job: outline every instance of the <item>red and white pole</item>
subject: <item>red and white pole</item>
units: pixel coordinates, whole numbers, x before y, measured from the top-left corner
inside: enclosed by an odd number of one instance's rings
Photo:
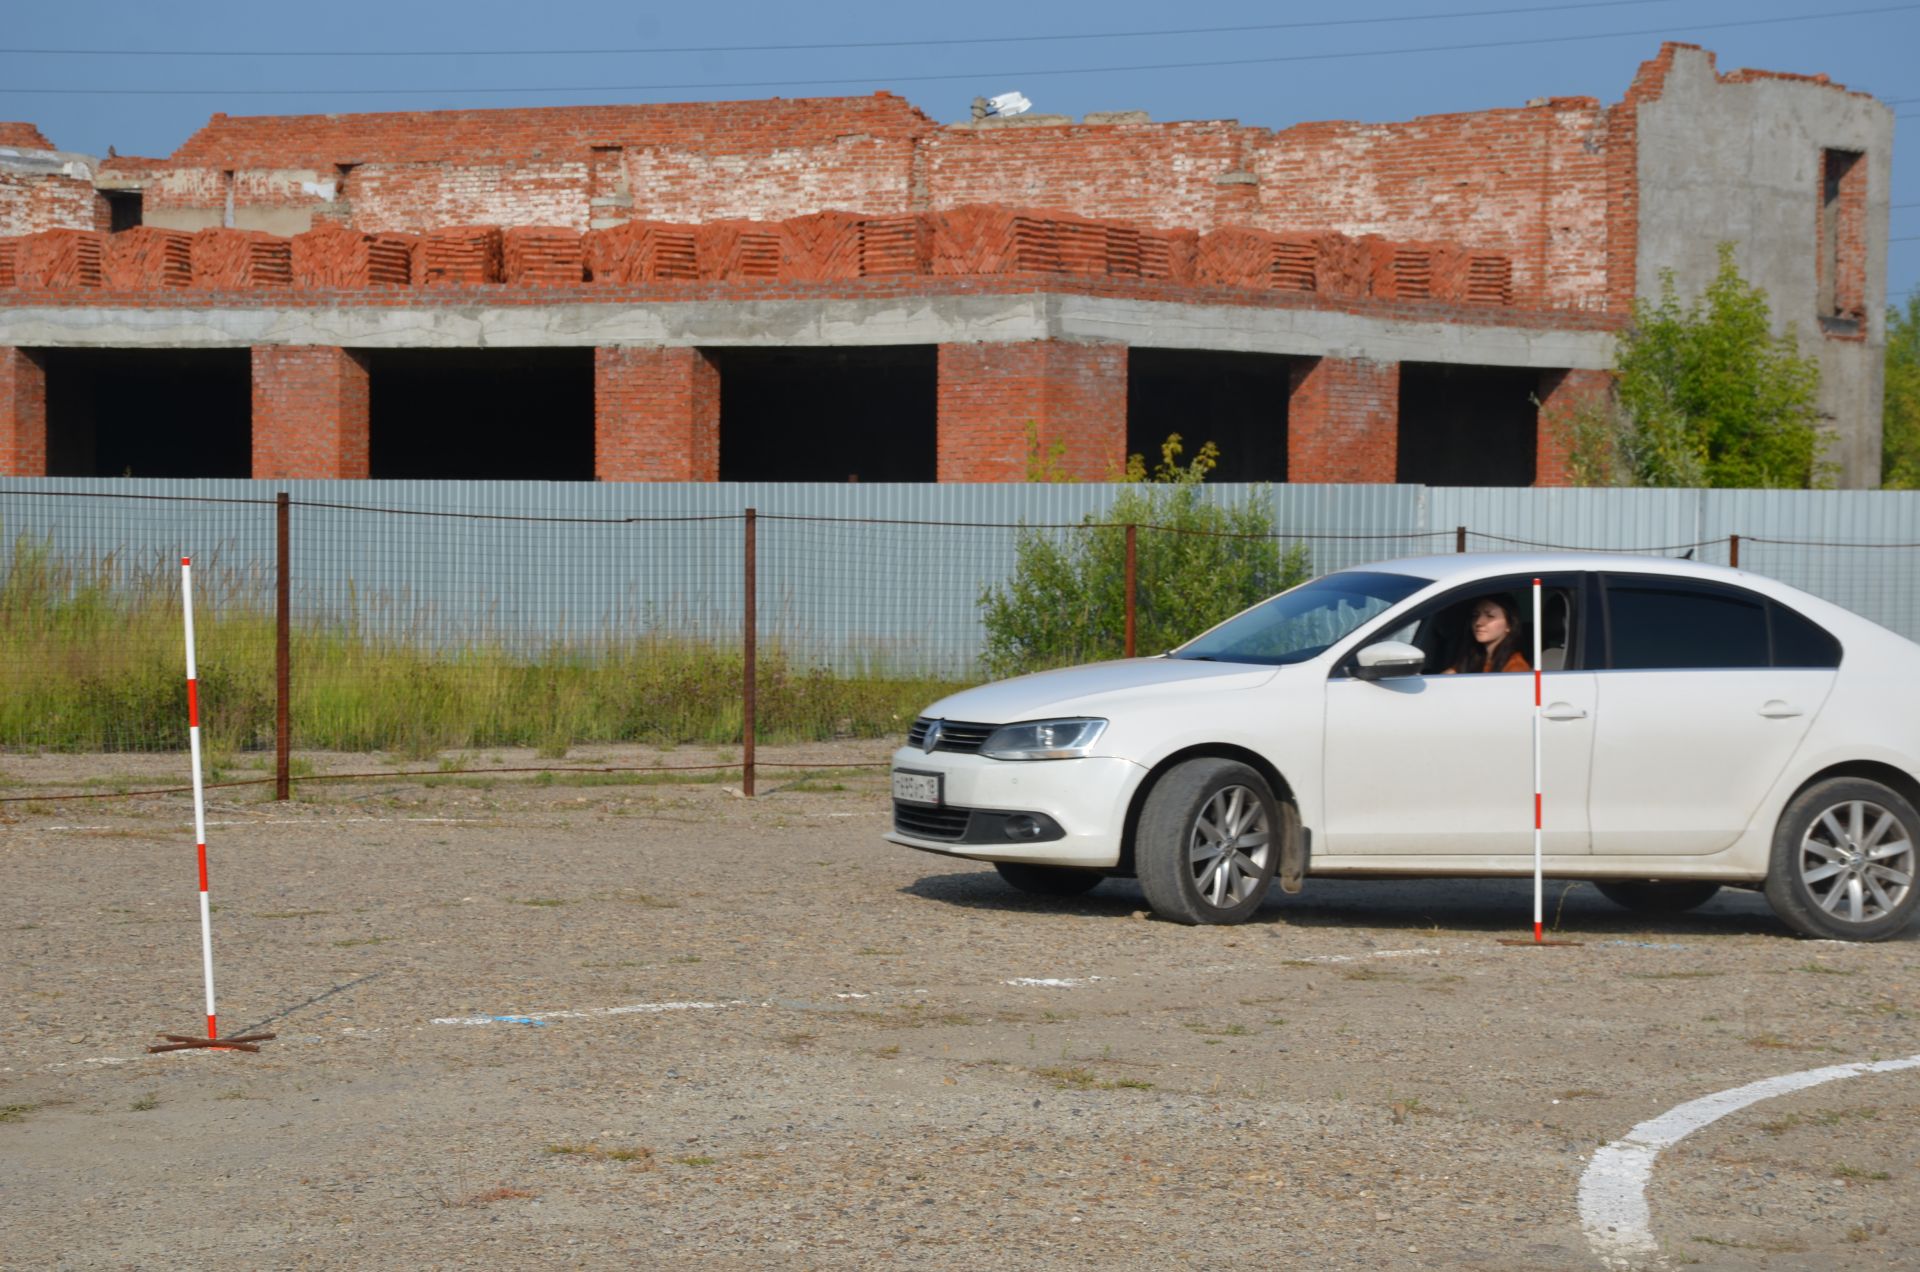
[[[218,1038],[217,1032],[210,921],[199,720],[190,558],[182,556],[181,561],[183,608],[185,628],[187,691],[194,813],[194,827],[198,861],[198,882],[208,1037],[209,1042]]]
[[[1540,643],[1540,580],[1534,577],[1534,944],[1546,939],[1540,928],[1542,917],[1542,894],[1544,887],[1540,849],[1540,829],[1542,825],[1542,798],[1540,794]]]

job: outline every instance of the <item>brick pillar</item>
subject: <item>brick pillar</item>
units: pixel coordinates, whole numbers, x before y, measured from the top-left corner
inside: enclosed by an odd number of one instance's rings
[[[600,347],[595,349],[595,477],[603,481],[718,481],[721,383],[718,366],[706,352],[696,348]]]
[[[1127,347],[1123,344],[1083,344],[1052,340],[996,344],[943,344],[938,349],[937,480],[943,482],[1021,482],[1036,477],[1102,481],[1114,479],[1124,468],[1127,431]]]
[[[1539,403],[1537,429],[1535,486],[1566,486],[1572,484],[1569,462],[1572,444],[1574,417],[1584,407],[1605,408],[1613,377],[1606,371],[1570,369],[1542,371],[1537,397]]]
[[[1399,410],[1399,364],[1324,357],[1294,363],[1288,408],[1288,482],[1387,483],[1396,481]]]
[[[43,361],[31,350],[0,346],[0,476],[39,477],[47,475],[46,373]]]
[[[348,349],[320,346],[257,346],[252,349],[252,477],[268,479],[340,478],[361,479],[369,477],[369,373],[364,357]]]

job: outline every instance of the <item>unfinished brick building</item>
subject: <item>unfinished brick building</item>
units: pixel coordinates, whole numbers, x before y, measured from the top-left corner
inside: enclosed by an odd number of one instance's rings
[[[1613,106],[1578,97],[1390,124],[1312,123],[1277,131],[1226,122],[1153,123],[1133,113],[938,124],[899,97],[257,118],[217,116],[165,160],[65,154],[27,124],[0,124],[0,474],[21,475],[1019,481],[1033,465],[1097,480],[1174,430],[1221,443],[1224,479],[1518,485],[1565,481],[1559,419],[1604,385],[1614,333],[1667,268],[1691,291],[1712,275],[1718,241],[1735,240],[1742,269],[1770,292],[1777,322],[1820,358],[1844,485],[1877,481],[1891,111],[1817,77],[1716,69],[1708,52],[1667,44]]]

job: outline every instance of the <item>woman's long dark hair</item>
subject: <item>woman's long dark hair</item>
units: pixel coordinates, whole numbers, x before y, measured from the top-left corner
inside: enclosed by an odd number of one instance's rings
[[[1463,611],[1465,618],[1460,650],[1451,669],[1458,673],[1474,673],[1503,670],[1513,654],[1521,649],[1522,631],[1515,605],[1510,598],[1502,594],[1489,594],[1469,600]],[[1490,659],[1486,650],[1472,635],[1472,614],[1482,602],[1490,602],[1499,607],[1506,619],[1509,629],[1507,635],[1494,647]]]

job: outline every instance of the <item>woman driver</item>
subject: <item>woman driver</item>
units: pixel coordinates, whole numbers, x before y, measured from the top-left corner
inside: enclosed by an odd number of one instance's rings
[[[1464,641],[1461,653],[1446,673],[1523,672],[1531,670],[1530,663],[1520,650],[1519,626],[1512,601],[1507,596],[1495,594],[1478,598],[1470,605],[1468,621],[1468,639]]]

